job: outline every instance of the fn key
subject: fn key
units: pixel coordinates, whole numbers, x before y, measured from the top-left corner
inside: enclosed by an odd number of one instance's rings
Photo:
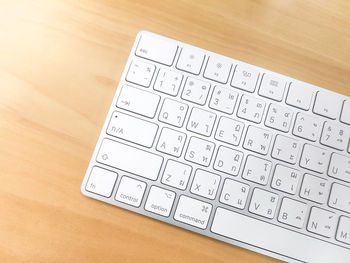
[[[94,166],[91,171],[90,175],[85,188],[88,191],[108,198],[109,197],[111,196],[113,188],[114,188],[115,182],[117,178],[117,174],[114,172],[95,166]]]

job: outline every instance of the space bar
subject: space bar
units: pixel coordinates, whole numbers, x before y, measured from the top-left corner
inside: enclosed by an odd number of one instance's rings
[[[350,254],[349,250],[293,231],[289,230],[243,215],[219,207],[216,211],[212,224],[211,231],[220,235],[260,248],[265,249],[290,258],[302,261],[311,262],[349,262]]]

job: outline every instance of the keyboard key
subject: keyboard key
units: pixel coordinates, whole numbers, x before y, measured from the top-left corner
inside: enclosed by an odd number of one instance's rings
[[[197,227],[203,229],[207,227],[208,222],[212,207],[212,205],[208,203],[200,201],[199,200],[182,195],[180,196],[178,204],[175,212],[174,219],[181,222]]]
[[[103,139],[102,143],[96,158],[97,162],[128,172],[153,180],[156,180],[158,176],[163,160],[161,156],[150,153],[109,139]],[[139,160],[136,163],[135,160]]]
[[[215,146],[215,144],[211,142],[195,137],[191,137],[188,147],[186,152],[185,159],[191,162],[199,164],[205,166],[209,166],[214,150]]]
[[[328,165],[329,159],[329,153],[328,151],[318,147],[309,144],[305,144],[303,150],[302,155],[300,161],[300,166],[309,170],[311,170],[319,173],[323,173],[325,172]]]
[[[235,68],[234,74],[231,83],[232,86],[236,88],[250,92],[254,92],[257,82],[259,76],[259,72],[251,67],[244,65],[237,65]]]
[[[305,174],[304,177],[300,191],[300,196],[305,199],[309,200],[322,204],[326,202],[327,196],[329,190],[329,186],[327,180],[319,177],[308,174]]]
[[[292,138],[281,135],[276,136],[271,156],[274,158],[291,164],[295,164],[297,160],[299,152],[300,147],[300,143],[296,140]]]
[[[177,68],[184,71],[197,75],[200,73],[205,56],[205,53],[199,49],[190,47],[183,47],[180,54],[176,67]]]
[[[156,149],[161,152],[163,152],[173,156],[178,157],[181,155],[186,138],[186,134],[167,128],[163,128],[160,136],[158,141]]]
[[[187,124],[187,130],[206,136],[210,136],[215,122],[216,116],[217,115],[208,111],[197,108],[193,108]]]
[[[165,99],[162,106],[159,116],[159,121],[178,127],[182,127],[184,121],[187,113],[188,107],[188,105],[171,99]]]
[[[117,107],[121,108],[134,113],[150,118],[154,117],[160,100],[160,96],[143,90],[126,85],[124,85],[119,95],[117,103]]]
[[[268,218],[272,219],[274,216],[277,207],[278,199],[278,195],[271,192],[267,191],[257,188],[255,188],[253,192],[252,197],[249,208],[249,212]]]
[[[304,84],[297,83],[292,82],[290,85],[286,100],[286,104],[305,110],[309,110],[310,108],[311,103],[313,95],[313,89],[312,89]]]
[[[214,164],[213,168],[216,170],[233,175],[233,176],[237,176],[240,169],[241,164],[243,157],[243,153],[224,146],[220,146],[217,153]]]
[[[216,139],[220,141],[225,142],[229,144],[237,146],[241,140],[242,134],[244,127],[244,123],[241,122],[230,118],[225,117],[221,117],[216,131],[215,138]]]
[[[321,235],[326,237],[330,237],[334,235],[336,229],[336,225],[337,219],[336,214],[332,212],[316,207],[312,207],[307,227],[307,230],[316,234]]]
[[[242,174],[242,178],[262,185],[266,185],[268,181],[272,166],[271,162],[267,160],[253,156],[254,155],[249,155],[246,160],[244,170]]]
[[[334,178],[335,178],[348,182],[350,182],[350,158],[339,154],[333,153],[331,157],[330,165],[329,166],[328,171],[328,175]]]
[[[299,137],[312,141],[316,141],[319,137],[320,132],[322,125],[321,120],[318,118],[308,115],[302,113],[298,113],[296,119],[296,120],[294,125],[293,134]]]
[[[143,33],[136,49],[136,55],[153,61],[161,63],[166,65],[171,66],[174,60],[175,56],[178,46],[173,42],[169,42],[168,40],[157,37],[147,33]]]
[[[126,114],[115,111],[112,115],[107,129],[107,134],[125,140],[147,147],[152,147],[154,139],[158,129],[158,125]],[[142,133],[139,131],[142,130]]]
[[[293,113],[289,108],[275,104],[270,104],[268,112],[266,117],[265,124],[267,126],[275,129],[280,131],[287,132],[289,131],[291,122],[293,117]]]
[[[126,78],[127,81],[145,87],[149,87],[154,73],[155,71],[155,66],[149,63],[141,62],[143,61],[134,60],[131,64],[128,72]]]
[[[175,193],[171,191],[155,186],[151,186],[149,194],[145,205],[145,210],[158,214],[163,216],[168,217],[170,214],[175,197]]]
[[[216,199],[215,198],[220,181],[221,177],[218,175],[199,169],[197,169],[195,174],[190,191],[194,194],[202,196],[206,198],[212,199]]]
[[[215,88],[210,101],[209,106],[211,108],[228,114],[232,114],[233,113],[237,98],[238,98],[238,93],[230,89],[219,86],[215,86]]]
[[[243,95],[240,102],[239,108],[237,114],[237,116],[243,119],[251,121],[256,123],[260,123],[261,122],[264,111],[265,106],[265,102],[264,101],[251,96]]]
[[[225,180],[221,194],[220,198],[220,202],[228,205],[234,207],[241,209],[244,209],[247,199],[249,192],[250,186],[246,184],[244,184],[240,182],[228,179],[225,179]]]
[[[121,179],[115,198],[118,201],[137,207],[139,207],[141,203],[146,187],[146,183],[143,182],[132,178],[131,177],[123,176]]]
[[[175,96],[177,95],[183,78],[183,75],[175,71],[169,70],[162,68],[161,67],[158,74],[154,85],[154,89],[163,93]]]
[[[339,150],[345,150],[348,144],[348,142],[350,135],[350,130],[343,127],[339,125],[331,123],[327,121],[324,124],[320,142],[322,143],[320,144],[326,145]]]
[[[193,102],[200,105],[204,105],[206,102],[210,88],[210,83],[208,82],[197,79],[196,78],[188,77],[185,83],[185,84],[181,97],[185,100]]]
[[[339,223],[336,235],[336,239],[339,241],[344,243],[350,245],[350,219],[349,217],[341,216],[339,220]]]
[[[259,94],[260,95],[264,97],[269,98],[276,101],[282,101],[283,96],[286,84],[286,81],[274,75],[270,74],[264,74],[260,85]]]
[[[210,56],[207,63],[204,74],[204,77],[221,83],[226,84],[228,80],[228,77],[230,73],[232,65],[230,61],[226,58],[218,55],[214,56]]]
[[[313,108],[313,112],[319,115],[332,119],[336,119],[340,116],[341,106],[343,102],[342,97],[335,93],[327,91],[318,91],[316,96],[315,103]]]
[[[288,193],[292,194],[296,194],[297,189],[298,185],[301,175],[299,171],[297,170],[283,165],[277,164],[275,168],[274,175],[271,183],[271,187],[278,190]]]
[[[272,137],[272,133],[270,131],[266,130],[253,126],[249,126],[246,135],[245,140],[243,144],[243,148],[255,152],[265,155],[267,154]]]
[[[350,125],[350,100],[345,100],[343,103],[342,111],[340,119],[341,123],[342,122]]]
[[[90,192],[109,198],[112,194],[112,193],[117,177],[117,173],[108,170],[95,166],[91,170],[89,178],[86,184],[85,189]]]
[[[288,198],[284,197],[286,198],[283,198],[281,207],[279,212],[278,221],[285,224],[293,226],[298,228],[302,228],[304,224],[306,217],[307,208],[307,204]]]
[[[329,206],[334,208],[345,212],[350,213],[350,187],[345,186],[337,183],[333,183],[328,203]]]
[[[162,179],[162,183],[182,190],[186,189],[187,185],[192,169],[192,167],[188,165],[176,161],[170,160],[168,160],[164,172]]]

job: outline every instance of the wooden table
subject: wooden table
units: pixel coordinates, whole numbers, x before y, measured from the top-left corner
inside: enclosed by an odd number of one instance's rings
[[[81,182],[134,39],[138,31],[144,29],[165,35],[210,50],[339,92],[350,96],[350,1],[321,0],[317,1],[199,1],[155,1],[69,0],[65,1],[51,0],[0,0],[0,19],[0,262],[226,262],[276,262],[270,258],[189,232],[85,197],[80,192]]]

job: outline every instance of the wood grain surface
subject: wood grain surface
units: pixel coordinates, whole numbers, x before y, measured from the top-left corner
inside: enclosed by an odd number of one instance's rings
[[[164,35],[332,90],[350,95],[350,2],[346,0],[294,1],[290,0],[262,1],[216,1],[200,0],[194,1],[176,0],[151,1],[83,0],[0,0],[0,262],[245,262],[276,262],[276,260],[196,234],[84,197],[80,192],[80,185],[137,31],[147,30]]]

